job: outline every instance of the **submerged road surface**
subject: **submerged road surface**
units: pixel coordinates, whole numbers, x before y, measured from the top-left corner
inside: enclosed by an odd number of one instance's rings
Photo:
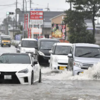
[[[100,81],[96,81],[82,80],[65,80],[61,79],[64,78],[59,76],[65,76],[58,73],[51,73],[50,69],[46,68],[42,68],[42,83],[36,83],[33,85],[28,85],[6,84],[0,84],[0,100],[100,100]],[[4,53],[5,52],[12,53],[16,52],[16,48],[12,47],[11,48],[7,47],[1,48],[0,46],[0,54]]]

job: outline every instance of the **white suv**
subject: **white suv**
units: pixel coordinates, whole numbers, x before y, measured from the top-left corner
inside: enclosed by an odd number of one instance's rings
[[[83,43],[75,43],[77,44],[73,44],[72,53],[68,54],[69,59],[68,62],[68,70],[72,70],[72,74],[75,75],[77,75],[81,73],[84,73],[84,70],[88,70],[88,68],[93,66],[95,64],[100,60],[100,46],[95,44]]]
[[[65,69],[67,69],[68,63],[68,54],[71,52],[72,44],[68,43],[55,43],[53,46],[52,50],[48,52],[50,52],[51,53],[50,58],[50,62],[49,60],[50,64],[50,67],[52,71],[61,71]]]
[[[29,53],[33,55],[37,55],[37,48],[38,50],[37,40],[35,39],[25,38],[24,37],[21,41],[20,53]]]

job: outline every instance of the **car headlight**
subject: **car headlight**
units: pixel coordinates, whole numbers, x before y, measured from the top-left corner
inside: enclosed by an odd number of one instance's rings
[[[26,52],[25,49],[21,49],[21,53],[25,53]]]
[[[19,73],[28,73],[29,72],[28,69],[25,69],[18,72]]]
[[[39,51],[38,50],[39,55],[45,56],[45,54],[43,52]]]
[[[54,58],[54,62],[57,62],[57,58]]]
[[[79,62],[74,62],[74,66],[79,67],[81,68],[83,64]]]

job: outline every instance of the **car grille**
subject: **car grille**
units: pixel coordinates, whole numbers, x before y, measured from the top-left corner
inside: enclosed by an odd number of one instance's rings
[[[12,84],[16,83],[14,84],[20,84],[20,83],[15,73],[17,72],[0,72],[0,83],[14,83]],[[4,79],[4,75],[11,75],[13,77],[10,79]]]
[[[83,64],[83,66],[92,67],[94,65],[92,64]]]
[[[59,63],[57,64],[64,65],[68,65],[68,63]]]
[[[87,70],[89,68],[81,67],[81,69]]]
[[[87,71],[88,68],[93,66],[93,64],[82,64],[84,65],[80,68],[82,69],[86,69]]]

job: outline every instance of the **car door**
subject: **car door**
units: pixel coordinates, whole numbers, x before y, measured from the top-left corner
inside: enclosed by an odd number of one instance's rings
[[[37,81],[39,77],[39,64],[38,63],[34,65],[33,65],[34,77],[34,81]],[[34,57],[31,57],[33,63],[35,61]]]

